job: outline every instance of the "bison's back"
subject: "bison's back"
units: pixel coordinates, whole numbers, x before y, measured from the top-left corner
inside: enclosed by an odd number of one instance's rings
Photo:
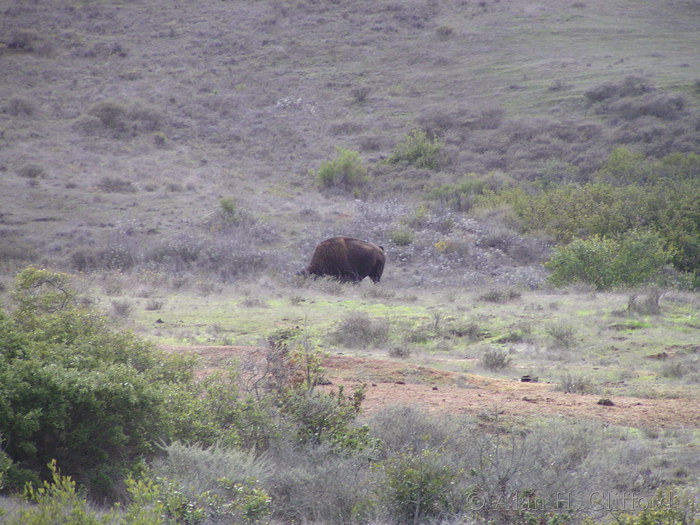
[[[306,271],[310,274],[321,276],[331,276],[342,280],[357,282],[369,276],[377,283],[381,277],[384,265],[384,250],[375,244],[355,238],[339,236],[324,240],[317,245],[309,265]]]

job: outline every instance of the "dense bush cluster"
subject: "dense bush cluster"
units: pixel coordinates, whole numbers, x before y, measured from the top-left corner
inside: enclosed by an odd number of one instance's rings
[[[560,243],[549,265],[553,272],[553,281],[558,284],[577,281],[589,282],[602,289],[618,285],[636,285],[658,274],[666,263],[671,263],[676,270],[696,275],[700,270],[700,216],[696,203],[700,201],[700,158],[695,154],[672,154],[655,161],[621,148],[613,151],[599,172],[596,180],[582,184],[571,183],[550,185],[535,190],[508,186],[482,192],[476,197],[479,207],[508,206],[523,230],[531,232],[544,232]]]
[[[5,450],[13,463],[6,477],[6,485],[15,489],[43,474],[50,461],[55,459],[64,471],[84,483],[95,497],[114,496],[118,480],[137,467],[139,461],[153,453],[156,441],[167,433],[165,387],[189,379],[186,363],[157,355],[150,345],[128,333],[114,331],[103,317],[81,305],[78,297],[71,287],[68,276],[30,267],[19,275],[14,293],[14,310],[1,314],[0,382],[3,386],[0,401],[0,432]]]

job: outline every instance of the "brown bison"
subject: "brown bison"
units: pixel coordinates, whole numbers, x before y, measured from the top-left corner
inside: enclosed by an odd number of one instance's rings
[[[376,283],[380,281],[385,263],[384,248],[373,243],[354,238],[340,236],[327,239],[319,243],[316,247],[310,263],[307,268],[300,273],[304,275],[329,276],[345,282],[357,283],[368,276]]]

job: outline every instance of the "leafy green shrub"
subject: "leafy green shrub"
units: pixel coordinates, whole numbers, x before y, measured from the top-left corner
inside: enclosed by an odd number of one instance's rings
[[[433,189],[429,193],[429,198],[433,199],[453,210],[459,212],[468,212],[472,207],[476,196],[481,195],[490,190],[495,192],[503,183],[494,177],[480,177],[473,173],[469,173],[463,177],[461,181],[451,184],[445,184]]]
[[[205,519],[235,523],[266,523],[271,509],[270,496],[262,486],[271,474],[271,465],[267,459],[250,453],[217,445],[207,447],[197,444],[191,446],[176,442],[165,447],[166,457],[158,460],[150,468],[164,493],[168,514],[181,523],[205,523]]]
[[[441,152],[445,142],[438,138],[429,138],[426,132],[418,129],[413,129],[405,138],[403,142],[397,145],[394,151],[387,161],[391,163],[400,163],[405,162],[413,165],[419,168],[432,169],[436,169],[440,167],[442,163]]]
[[[346,395],[342,384],[337,390],[329,393],[296,391],[291,392],[287,397],[282,407],[282,411],[289,419],[295,429],[296,443],[319,445],[323,443],[328,444],[340,451],[362,450],[376,446],[376,442],[369,436],[369,427],[365,425],[354,425],[355,420],[365,396],[366,385],[355,387],[352,393]]]
[[[368,180],[367,169],[363,166],[358,152],[338,147],[336,150],[336,159],[324,162],[316,173],[316,177],[321,186],[325,188],[339,187],[347,191],[357,190],[365,184]]]
[[[395,244],[399,246],[408,246],[412,244],[414,240],[415,236],[414,232],[412,230],[405,228],[389,231],[389,239]]]
[[[173,439],[189,442],[195,442],[207,447],[219,442],[226,447],[248,444],[238,430],[245,429],[252,434],[259,428],[253,425],[245,426],[246,414],[237,384],[237,371],[233,369],[212,374],[199,383],[185,383],[173,385],[166,390],[169,400],[177,409],[172,410],[168,419],[168,435]],[[262,415],[256,412],[256,418]],[[263,423],[259,420],[258,425]]]
[[[239,222],[241,219],[241,214],[235,199],[231,197],[225,197],[220,199],[219,204],[219,212],[223,221],[234,224]]]
[[[76,483],[71,477],[61,475],[54,460],[48,466],[52,481],[45,481],[38,489],[28,485],[23,496],[33,504],[22,508],[6,517],[3,523],[10,525],[43,525],[63,523],[74,525],[173,525],[177,523],[195,524],[202,522],[197,520],[181,521],[182,514],[173,512],[175,497],[163,489],[162,483],[149,480],[135,480],[130,478],[125,481],[130,503],[124,507],[116,506],[108,510],[93,508],[77,488]]]
[[[392,457],[380,466],[385,477],[379,497],[387,502],[397,522],[408,524],[416,524],[449,516],[451,512],[450,500],[458,474],[454,467],[448,463],[440,452],[433,450],[423,450],[420,454],[405,453]]]
[[[651,177],[653,173],[653,168],[646,160],[645,154],[635,153],[623,147],[613,149],[606,162],[599,172],[598,176],[606,180],[612,184],[620,184],[643,183],[648,181]]]
[[[660,490],[654,495],[644,498],[640,498],[636,505],[632,505],[640,511],[636,513],[615,513],[614,518],[616,523],[620,525],[695,525],[699,523],[696,505],[693,499],[679,493],[674,489]],[[583,525],[597,525],[601,523],[588,518],[583,521]]]
[[[114,331],[105,318],[82,304],[67,275],[29,267],[18,276],[12,295],[14,309],[9,316],[0,312],[0,383],[4,386],[0,402],[0,434],[4,440],[3,447],[14,463],[14,470],[41,473],[51,460],[56,460],[64,470],[86,485],[95,497],[113,497],[114,486],[144,458],[153,453],[155,441],[167,437],[164,385],[192,380],[191,365],[157,353],[150,344],[131,334]]]
[[[700,209],[696,204],[700,199],[700,185],[697,181],[700,174],[700,155],[674,153],[654,161],[623,148],[618,148],[611,152],[605,165],[600,169],[596,181],[581,185],[571,184],[550,185],[533,194],[522,187],[505,186],[487,189],[473,197],[474,206],[481,208],[508,208],[511,219],[525,232],[540,231],[552,236],[557,242],[571,242],[577,238],[589,238],[596,235],[608,238],[620,239],[644,225],[645,229],[657,232],[668,251],[674,267],[683,272],[697,273],[700,269]]]
[[[552,256],[545,265],[551,272],[549,279],[555,286],[578,282],[591,284],[599,290],[606,290],[618,286],[634,286],[647,282],[659,272],[670,259],[670,254],[664,249],[659,235],[649,231],[638,231],[630,234],[619,240],[595,235],[587,239],[577,239],[567,245],[556,247]]]

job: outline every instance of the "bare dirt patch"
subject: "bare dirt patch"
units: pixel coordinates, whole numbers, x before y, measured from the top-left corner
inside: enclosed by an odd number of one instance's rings
[[[366,398],[362,409],[368,415],[390,405],[408,405],[434,413],[457,414],[491,417],[496,415],[510,417],[558,416],[602,421],[609,424],[643,428],[696,428],[700,426],[700,405],[695,399],[649,399],[623,396],[570,394],[555,391],[552,383],[527,382],[446,371],[392,360],[353,356],[330,356],[324,362],[326,377],[331,384],[322,388],[330,389],[342,385],[349,387],[363,383],[367,385]],[[167,352],[194,352],[201,358],[197,375],[205,376],[235,360],[242,360],[261,349],[251,347],[229,346],[166,346]],[[612,405],[599,403],[603,397],[612,401]]]

